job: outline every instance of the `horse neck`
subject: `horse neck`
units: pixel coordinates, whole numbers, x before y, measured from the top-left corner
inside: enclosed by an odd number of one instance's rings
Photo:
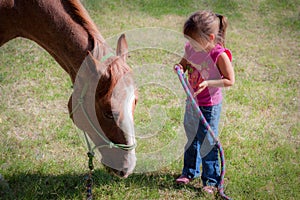
[[[73,83],[74,83],[77,73],[88,51],[92,51],[96,45],[99,48],[106,48],[103,44],[104,40],[98,31],[95,28],[92,33],[85,27],[77,21],[75,21],[70,4],[71,1],[59,1],[60,3],[55,3],[48,1],[35,0],[33,3],[25,3],[25,1],[17,1],[11,10],[7,9],[3,12],[0,12],[0,19],[5,15],[7,27],[0,27],[0,36],[3,31],[4,36],[2,40],[9,40],[19,36],[29,39],[34,41],[44,48],[61,66],[70,76]],[[108,50],[105,49],[101,51],[104,55]],[[0,45],[7,41],[1,41],[1,36],[0,38]],[[8,37],[4,35],[8,33]],[[83,6],[78,8],[83,9]],[[1,11],[4,9],[0,7]]]

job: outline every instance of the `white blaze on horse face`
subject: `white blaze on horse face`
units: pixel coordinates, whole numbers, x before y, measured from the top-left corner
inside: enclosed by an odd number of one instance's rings
[[[120,127],[123,131],[124,133],[128,133],[124,136],[127,140],[129,145],[133,145],[135,142],[134,128],[133,113],[133,109],[135,98],[134,88],[132,84],[131,86],[129,86],[125,89],[126,91],[126,96],[123,108],[123,112],[124,116],[123,120],[120,125]]]
[[[123,131],[125,135],[123,136],[126,138],[127,142],[128,145],[132,145],[135,144],[134,122],[133,117],[133,111],[135,99],[134,85],[132,84],[128,84],[127,80],[132,78],[130,73],[118,81],[118,82],[114,89],[111,101],[112,109],[119,112],[118,114],[122,114],[122,116],[117,115],[113,111],[115,121],[119,122],[118,123],[119,128]],[[118,118],[121,117],[121,119]]]

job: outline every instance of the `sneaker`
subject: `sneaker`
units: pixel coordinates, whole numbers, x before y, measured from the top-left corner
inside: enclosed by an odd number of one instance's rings
[[[214,194],[217,190],[217,188],[213,186],[204,186],[202,189],[203,192],[209,194]]]
[[[181,175],[180,177],[176,179],[176,183],[181,184],[187,184],[193,179],[191,179],[184,175]]]

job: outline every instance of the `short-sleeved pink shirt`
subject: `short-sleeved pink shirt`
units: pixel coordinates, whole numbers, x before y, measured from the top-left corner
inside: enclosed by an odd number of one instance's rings
[[[200,83],[205,80],[213,80],[222,79],[222,75],[219,70],[216,64],[219,56],[224,52],[228,55],[231,62],[232,60],[232,55],[229,49],[227,49],[218,44],[209,52],[196,52],[188,41],[185,46],[185,59],[191,64],[187,66],[189,83],[193,90],[197,91]],[[198,106],[210,106],[219,104],[222,100],[222,89],[218,87],[207,87],[199,94],[197,96]]]

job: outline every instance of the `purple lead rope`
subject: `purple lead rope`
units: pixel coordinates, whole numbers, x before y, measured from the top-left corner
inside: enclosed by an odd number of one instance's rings
[[[216,137],[214,133],[204,116],[194,98],[188,86],[188,84],[185,79],[183,72],[182,74],[180,68],[177,64],[175,67],[175,69],[182,85],[188,97],[191,102],[193,107],[197,113],[199,118],[201,122],[205,127],[208,131],[215,142],[217,144],[215,144],[219,151],[220,156],[221,166],[220,183],[218,187],[218,191],[220,195],[223,199],[230,200],[231,198],[225,195],[224,191],[224,187],[225,167],[225,159],[224,152],[222,146],[220,142]]]

